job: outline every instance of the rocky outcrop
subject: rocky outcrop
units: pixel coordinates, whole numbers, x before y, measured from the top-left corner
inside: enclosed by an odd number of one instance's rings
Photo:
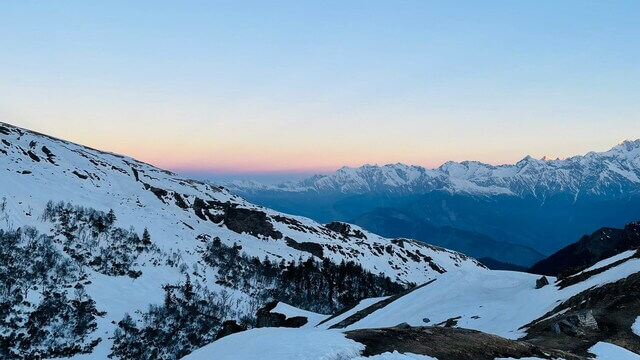
[[[246,232],[255,236],[261,235],[267,237],[275,239],[282,239],[282,233],[274,229],[273,225],[269,220],[265,212],[251,209],[229,207],[225,213],[224,220],[225,225],[231,230],[239,233]]]
[[[535,321],[525,326],[528,335],[523,340],[538,345],[562,350],[577,354],[587,354],[588,349],[599,341],[610,342],[640,354],[640,343],[637,336],[631,330],[632,324],[640,314],[640,272],[619,281],[588,289],[572,297]]]
[[[492,360],[496,358],[514,358],[535,357],[543,359],[562,358],[569,360],[577,360],[586,358],[539,346],[520,341],[510,340],[473,330],[456,328],[436,327],[417,327],[400,326],[391,328],[355,330],[346,332],[347,337],[366,346],[362,356],[370,356],[394,351],[431,356],[440,360]]]
[[[210,200],[206,201],[196,197],[192,206],[195,215],[204,220],[208,220],[218,224],[222,222],[228,229],[238,233],[247,233],[257,237],[265,237],[275,239],[280,239],[283,237],[282,233],[274,229],[274,227],[266,213],[263,211],[247,208],[239,207],[235,204]]]
[[[341,222],[332,222],[325,225],[325,227],[342,235],[346,237],[354,237],[360,239],[367,239],[366,235],[361,231],[356,229],[352,229],[351,225]]]
[[[558,334],[579,335],[585,335],[586,331],[598,330],[598,325],[596,319],[594,318],[592,310],[582,311],[570,314],[558,321],[552,323],[551,328],[553,332]]]
[[[239,332],[244,331],[246,330],[246,326],[242,326],[238,324],[235,320],[230,320],[223,323],[221,328],[216,335],[215,340],[217,340],[223,337]]]
[[[256,312],[256,328],[271,327],[281,327],[298,328],[306,324],[308,321],[307,317],[299,316],[291,317],[287,318],[286,315],[271,311],[276,307],[278,303],[276,300],[267,304]]]
[[[536,284],[535,288],[538,289],[539,289],[547,285],[549,285],[549,282],[546,276],[542,276],[542,277],[536,280]]]
[[[324,258],[323,249],[322,245],[316,243],[308,242],[302,242],[300,243],[289,237],[286,237],[285,240],[287,245],[297,250],[304,251],[309,253],[317,257],[322,259]]]

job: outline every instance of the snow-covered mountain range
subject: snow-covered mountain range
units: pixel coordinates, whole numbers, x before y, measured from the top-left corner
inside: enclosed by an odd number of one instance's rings
[[[122,358],[137,358],[136,348],[154,349],[153,358],[176,358],[211,340],[225,319],[249,325],[257,307],[269,300],[286,298],[295,305],[313,310],[331,312],[361,296],[380,295],[434,279],[453,269],[484,268],[477,261],[462,254],[409,239],[387,239],[344,223],[320,224],[306,218],[286,215],[248,202],[224,189],[185,178],[125,156],[104,152],[9,125],[0,122],[0,217],[2,305],[4,320],[0,324],[1,357],[20,358],[62,356],[86,353],[87,358],[103,359],[109,354]],[[201,326],[190,334],[174,335],[169,318],[190,313],[184,309],[196,309],[185,323]],[[127,331],[163,328],[167,331],[131,338]],[[74,314],[84,314],[75,322],[61,321],[67,308]],[[169,336],[177,343],[166,345],[162,336]],[[38,337],[26,336],[32,331],[38,331]],[[87,313],[79,310],[79,306],[92,310]]]
[[[528,156],[515,164],[496,166],[473,161],[448,162],[435,169],[399,164],[391,164],[382,166],[366,165],[356,168],[345,167],[327,175],[317,175],[303,180],[274,185],[238,181],[224,184],[230,191],[258,204],[289,213],[306,216],[322,222],[346,221],[387,237],[409,237],[462,252],[477,258],[487,258],[528,266],[575,240],[602,227],[619,227],[638,218],[634,217],[640,210],[640,140],[622,142],[606,152],[593,152],[564,159],[535,159]]]
[[[437,190],[478,195],[491,195],[502,194],[518,196],[532,196],[540,199],[559,193],[566,193],[575,197],[582,196],[618,196],[625,193],[640,191],[640,140],[624,141],[606,152],[593,152],[564,159],[534,158],[527,156],[516,163],[496,166],[475,161],[447,162],[437,168],[433,169],[399,163],[381,166],[373,165],[365,165],[356,168],[344,167],[329,175],[316,175],[306,179],[274,185],[267,185],[252,181],[234,181],[224,185],[234,190],[244,192],[259,191],[314,192],[338,192],[346,194],[361,194],[373,192],[406,193],[424,193]]]

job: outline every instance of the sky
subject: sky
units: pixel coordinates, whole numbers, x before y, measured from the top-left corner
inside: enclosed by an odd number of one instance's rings
[[[0,120],[105,150],[125,154],[174,171],[205,176],[280,178],[332,171],[344,165],[404,163],[434,167],[446,161],[477,160],[493,164],[513,163],[526,155],[560,157],[607,150],[622,140],[640,138],[640,1],[373,1],[40,1],[0,1]]]

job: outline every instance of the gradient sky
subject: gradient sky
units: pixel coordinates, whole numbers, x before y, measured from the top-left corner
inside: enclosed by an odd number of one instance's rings
[[[199,174],[307,173],[370,163],[402,162],[433,167],[447,160],[478,160],[491,163],[515,162],[526,155],[562,157],[610,148],[623,139],[640,138],[640,1],[220,1],[14,1],[0,1],[0,120],[95,147],[132,156],[165,168]]]

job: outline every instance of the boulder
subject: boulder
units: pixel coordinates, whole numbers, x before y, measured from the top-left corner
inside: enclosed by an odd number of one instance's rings
[[[561,320],[555,322],[551,325],[552,331],[558,334],[565,334],[573,336],[579,335],[583,335],[590,330],[598,330],[598,325],[596,320],[593,315],[592,311],[588,310],[574,313],[566,316]]]
[[[547,285],[549,285],[549,282],[546,276],[542,276],[542,277],[536,280],[536,289],[539,289]]]
[[[286,327],[297,328],[301,327],[307,323],[308,321],[307,317],[301,316],[296,316],[294,317],[286,318],[282,325],[282,327]]]
[[[268,303],[257,311],[256,316],[256,328],[271,327],[283,327],[298,328],[304,325],[309,321],[305,316],[297,316],[288,318],[283,314],[271,311],[276,307],[278,303],[276,300]]]
[[[235,320],[228,320],[230,321],[225,321],[222,325],[222,327],[218,332],[216,335],[215,340],[217,340],[221,338],[238,332],[245,331],[247,327],[237,324]]]

